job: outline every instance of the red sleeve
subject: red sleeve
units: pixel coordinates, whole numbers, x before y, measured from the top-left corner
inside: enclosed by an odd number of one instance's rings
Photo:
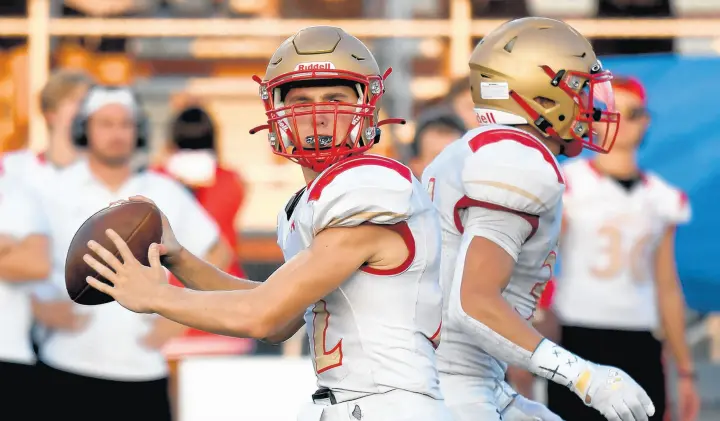
[[[552,304],[552,300],[554,295],[555,289],[555,280],[551,279],[547,284],[539,300],[538,304],[538,308],[545,310],[549,308]]]

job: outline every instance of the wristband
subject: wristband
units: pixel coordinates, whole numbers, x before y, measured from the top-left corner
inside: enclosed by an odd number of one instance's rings
[[[530,371],[537,375],[567,387],[574,391],[579,396],[584,399],[590,382],[592,372],[590,363],[547,339],[543,339],[531,356],[530,363]]]

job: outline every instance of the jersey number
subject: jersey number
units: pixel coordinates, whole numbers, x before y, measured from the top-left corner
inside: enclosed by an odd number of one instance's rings
[[[635,282],[641,282],[649,278],[645,264],[647,260],[647,253],[651,238],[648,233],[633,243],[628,254],[623,246],[623,232],[615,226],[605,225],[598,231],[598,235],[607,245],[603,251],[603,255],[607,256],[607,264],[603,266],[596,266],[591,269],[591,273],[599,279],[615,279],[625,267],[629,265],[632,278]]]
[[[544,261],[542,268],[548,268],[549,272],[548,278],[546,281],[538,282],[534,284],[530,291],[530,296],[533,298],[535,305],[531,314],[525,320],[532,320],[534,316],[537,309],[536,306],[543,294],[548,282],[553,278],[554,272],[554,268],[557,258],[557,254],[555,250],[552,250],[548,255]],[[521,313],[518,311],[519,315]]]
[[[547,268],[549,271],[549,275],[547,280],[542,282],[538,282],[531,288],[530,295],[532,296],[536,303],[539,301],[544,291],[548,281],[552,279],[554,272],[554,268],[556,261],[557,257],[557,253],[553,249],[548,255],[543,263],[542,268]]]
[[[313,338],[314,352],[316,372],[319,374],[331,369],[342,365],[343,354],[342,351],[342,339],[340,339],[334,347],[326,352],[326,336],[331,314],[327,310],[327,303],[323,300],[319,300],[312,309],[313,314]]]

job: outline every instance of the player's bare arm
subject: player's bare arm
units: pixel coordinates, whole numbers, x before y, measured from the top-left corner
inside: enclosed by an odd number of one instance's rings
[[[669,227],[665,232],[657,249],[655,259],[655,269],[660,313],[663,327],[673,355],[680,371],[691,374],[694,370],[692,358],[685,339],[685,304],[684,295],[679,281],[675,264],[675,252],[674,248],[675,234],[675,227]]]
[[[675,260],[675,226],[667,228],[656,251],[655,258],[655,269],[659,309],[662,325],[672,354],[678,369],[679,378],[678,387],[678,401],[682,420],[694,420],[698,415],[701,404],[694,381],[695,368],[690,350],[685,338],[685,303],[684,296],[677,272]]]
[[[16,240],[9,244],[5,250],[0,253],[0,277],[6,281],[11,282],[20,282],[40,280],[46,279],[50,271],[49,246],[49,241],[46,236],[33,234],[28,236],[21,240]]]
[[[170,264],[163,262],[168,269],[188,288],[201,291],[224,291],[245,290],[254,288],[262,283],[233,276],[223,271],[213,264],[194,255],[185,249],[181,248],[173,256]]]
[[[204,260],[187,251],[178,241],[167,218],[164,213],[160,211],[163,228],[162,244],[159,249],[162,259],[163,265],[172,272],[185,287],[197,290],[222,291],[242,290],[254,288],[261,283],[235,277],[222,271],[217,267],[226,267],[225,261],[228,254],[232,252],[226,242],[220,241],[212,248]],[[129,197],[128,201],[141,201],[154,204],[152,200],[143,196],[137,196]],[[113,203],[121,203],[127,201],[119,201]]]
[[[242,291],[195,291],[171,286],[166,283],[159,260],[159,248],[153,245],[149,252],[151,267],[144,267],[137,261],[121,238],[111,230],[107,233],[121,252],[124,263],[93,241],[88,245],[106,264],[101,263],[89,255],[85,257],[87,263],[112,282],[114,286],[104,284],[92,278],[87,280],[92,286],[112,296],[125,307],[136,312],[154,312],[184,325],[211,332],[240,337],[264,338],[289,324],[308,307],[335,289],[364,264],[377,268],[390,267],[402,261],[407,256],[384,256],[379,250],[386,248],[377,244],[402,241],[399,235],[379,226],[365,225],[351,228],[333,228],[325,230],[317,235],[311,247],[287,262],[266,281],[254,289]]]
[[[514,258],[502,248],[492,241],[479,236],[472,239],[466,256],[461,288],[461,303],[465,312],[475,319],[480,321],[495,332],[528,352],[533,352],[544,338],[512,308],[502,295],[510,280],[515,264]]]
[[[262,283],[236,277],[222,271],[212,264],[194,255],[182,247],[175,258],[171,259],[172,264],[166,266],[186,287],[197,290],[206,291],[231,291],[252,289],[262,284]],[[266,343],[279,344],[289,339],[306,324],[301,314],[289,323],[263,339]]]
[[[516,344],[531,352],[538,346],[543,337],[514,310],[501,294],[508,284],[515,265],[515,260],[503,249],[491,241],[482,237],[475,237],[472,241],[466,256],[465,267],[461,289],[461,303],[466,313],[478,320],[483,321],[486,326]],[[532,398],[533,394],[532,386],[533,378],[531,372],[512,366],[508,368],[508,377],[513,379],[517,392],[526,397]]]
[[[217,241],[203,257],[206,261],[215,266],[221,268],[227,268],[231,263],[235,252],[227,241],[221,236],[220,236]]]

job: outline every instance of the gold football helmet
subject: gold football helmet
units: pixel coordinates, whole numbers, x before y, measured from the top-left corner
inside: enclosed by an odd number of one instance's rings
[[[384,82],[392,70],[381,73],[378,64],[370,51],[363,43],[340,28],[325,26],[313,26],[301,30],[283,42],[271,58],[264,78],[252,77],[260,86],[260,96],[266,109],[267,123],[251,130],[251,135],[263,129],[269,130],[268,139],[274,153],[289,159],[318,172],[349,156],[365,152],[379,141],[381,125],[389,123],[405,123],[400,119],[391,119],[380,121],[378,115],[381,99],[384,93]],[[284,105],[284,97],[292,86],[311,86],[315,83],[327,85],[333,81],[356,88],[359,99],[356,103],[333,102],[305,103],[289,106]],[[312,116],[315,120],[319,114],[330,114],[336,123],[339,115],[353,115],[352,121],[346,133],[337,133],[337,123],[331,136],[319,135],[316,126],[314,135],[300,139],[296,118],[302,116]]]
[[[479,124],[527,125],[535,126],[544,137],[561,143],[563,155],[576,156],[584,147],[602,153],[609,152],[616,138],[621,115],[615,110],[613,90],[611,84],[612,74],[603,68],[588,40],[566,23],[548,18],[528,17],[507,22],[484,37],[475,48],[469,61],[471,89]],[[608,125],[602,137],[593,129],[599,124]]]

